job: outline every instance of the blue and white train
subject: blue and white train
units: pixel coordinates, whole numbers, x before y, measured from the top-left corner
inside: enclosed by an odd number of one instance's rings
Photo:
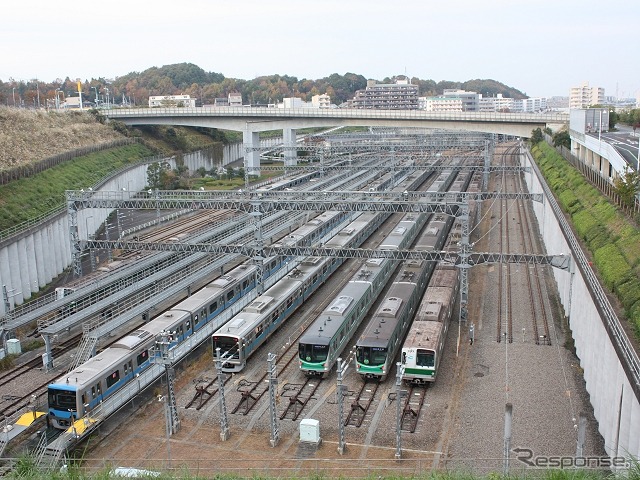
[[[343,263],[344,259],[337,257],[308,257],[288,275],[261,295],[212,335],[214,348],[219,348],[224,357],[222,368],[224,372],[239,372],[245,367],[248,359],[291,314]],[[385,216],[373,212],[363,214],[356,214],[357,218],[324,245],[328,248],[340,248],[357,247],[379,227]]]
[[[139,329],[127,335],[74,370],[60,377],[48,386],[48,413],[51,424],[56,428],[65,429],[110,396],[115,394],[138,374],[149,367],[149,348],[154,345],[157,335],[163,330],[173,332],[173,345],[178,344],[198,330],[255,288],[257,280],[257,268],[252,265],[241,265],[221,276],[162,314],[154,318]],[[326,215],[326,221],[310,220],[311,226],[305,225],[291,234],[299,245],[308,245],[332,231],[341,221],[341,214]],[[264,275],[272,274],[286,265],[289,259],[281,256],[276,256],[265,260]]]

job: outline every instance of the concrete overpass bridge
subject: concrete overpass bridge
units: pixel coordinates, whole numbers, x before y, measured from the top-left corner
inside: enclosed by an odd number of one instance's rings
[[[216,128],[243,132],[243,140],[246,150],[245,165],[253,169],[259,168],[259,132],[282,129],[285,145],[295,146],[295,129],[314,127],[361,126],[411,127],[481,132],[529,138],[533,129],[550,127],[553,131],[569,123],[569,114],[557,113],[442,112],[429,112],[421,110],[328,109],[291,109],[244,107],[239,108],[227,107],[201,108],[153,108],[104,110],[103,114],[109,119],[121,121],[128,125],[171,125]],[[294,156],[285,157],[285,163],[295,164]]]

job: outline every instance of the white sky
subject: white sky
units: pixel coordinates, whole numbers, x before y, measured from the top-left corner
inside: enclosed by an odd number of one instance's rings
[[[640,97],[640,2],[636,0],[536,0],[399,0],[186,0],[179,2],[164,0],[111,0],[104,2],[57,3],[44,0],[5,3],[1,6],[0,51],[0,81],[62,78],[113,78],[154,66],[188,62],[232,78],[252,79],[259,75],[282,74],[311,79],[350,72],[379,80],[389,76],[406,74],[424,79],[460,81],[490,78],[519,89],[530,96],[568,96],[569,88],[588,80],[591,86],[605,87],[605,95]]]

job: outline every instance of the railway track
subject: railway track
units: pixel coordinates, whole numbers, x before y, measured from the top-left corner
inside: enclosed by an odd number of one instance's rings
[[[305,382],[301,385],[291,384],[285,384],[283,388],[283,396],[288,399],[288,403],[284,410],[280,415],[280,419],[289,419],[295,422],[307,404],[314,396],[321,382],[321,378],[307,378]]]
[[[523,307],[531,309],[531,325],[532,333],[535,344],[550,345],[549,321],[545,305],[545,296],[541,279],[544,275],[539,266],[525,267],[515,267],[508,264],[500,266],[498,278],[498,308],[496,328],[496,342],[504,340],[513,343],[514,304],[513,300],[515,291],[519,288],[520,283],[515,281],[516,276],[524,282],[526,291],[517,291],[516,295],[526,295],[526,303]],[[515,200],[511,207],[507,207],[507,201],[500,201],[500,206],[498,222],[500,222],[499,251],[506,253],[517,251],[535,253],[543,250],[534,235],[535,225],[523,200]],[[500,192],[519,192],[526,191],[521,175],[509,176],[503,173],[500,179]],[[509,146],[501,153],[500,160],[503,165],[513,164],[513,159],[517,151],[517,146]],[[523,342],[526,329],[523,325]],[[522,268],[523,274],[519,273]]]
[[[208,390],[219,383],[218,376],[217,376],[205,385],[198,381],[195,386],[196,392],[192,400],[185,405],[185,409],[192,408],[198,401],[198,405],[194,408],[198,411],[205,406],[208,402],[220,389],[216,387],[211,391]],[[225,375],[223,379],[223,385],[226,385],[230,381],[231,377],[230,375]]]
[[[288,337],[285,348],[282,348],[276,363],[277,372],[284,373],[297,358],[297,346],[298,340],[312,323],[315,318],[324,310],[333,298],[333,293],[325,296],[323,301],[310,311],[305,313],[295,330]],[[254,380],[242,380],[237,388],[241,398],[231,413],[241,413],[247,416],[268,390],[267,373],[265,372],[258,378]],[[287,411],[293,408],[292,403],[299,405],[306,394],[305,388],[309,380],[301,384],[290,383],[285,392],[291,403],[287,406],[283,418],[288,416]],[[344,273],[340,282],[332,283],[334,293],[339,291],[355,271],[361,267],[361,262],[350,261],[343,264]],[[385,231],[390,231],[393,219],[398,217],[392,216],[384,223],[382,227],[363,244],[367,246],[367,242],[373,242],[375,237]],[[309,396],[304,403],[303,407],[298,411],[298,416],[310,398]],[[315,379],[316,387],[320,383],[320,379]],[[297,384],[298,393],[292,392]]]
[[[401,419],[401,430],[413,433],[415,432],[420,414],[423,407],[427,389],[427,385],[417,385],[412,383],[409,391],[405,399]]]
[[[498,277],[498,315],[496,337],[498,343],[504,339],[509,343],[513,343],[513,323],[514,311],[512,289],[514,285],[513,278],[513,268],[508,262],[506,265],[501,265]],[[519,224],[522,228],[521,219],[511,218],[512,201],[504,199],[499,201],[500,205],[500,214],[498,220],[500,224],[500,235],[498,243],[500,252],[510,253],[514,250],[518,250],[517,246],[513,248],[514,239],[517,243],[520,238],[513,239],[512,232]],[[504,170],[500,176],[500,191],[504,193],[518,191],[511,176]],[[500,161],[503,166],[509,165],[516,150],[516,145],[507,147],[501,154]],[[522,201],[514,200],[516,206],[516,214],[519,216]]]
[[[351,407],[344,424],[346,426],[351,426],[360,427],[362,424],[369,409],[373,402],[376,393],[380,384],[378,381],[368,381],[362,383],[360,389],[351,403]]]
[[[549,329],[549,321],[545,305],[545,296],[542,290],[542,279],[544,274],[541,267],[534,265],[526,269],[526,279],[529,301],[532,311],[532,327],[535,345],[551,345],[551,339]],[[535,240],[533,225],[528,209],[519,200],[518,205],[518,215],[519,219],[520,235],[524,243],[524,251],[535,253],[543,250]],[[517,178],[519,190],[524,192],[524,186],[522,181],[522,177],[518,174]]]

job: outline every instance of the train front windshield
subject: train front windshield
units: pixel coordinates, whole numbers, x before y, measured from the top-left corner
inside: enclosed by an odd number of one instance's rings
[[[76,392],[72,390],[63,390],[59,389],[49,388],[48,391],[48,402],[49,408],[63,411],[76,410]]]
[[[431,350],[426,350],[418,349],[417,353],[416,364],[417,366],[428,367],[435,367],[435,352]]]
[[[357,360],[360,363],[366,365],[380,365],[385,363],[387,354],[387,349],[383,347],[359,347],[356,352]]]
[[[218,336],[213,337],[214,358],[216,354],[216,348],[220,348],[221,356],[226,354],[232,358],[237,359],[239,358],[238,340],[232,337]]]
[[[299,358],[304,361],[316,363],[323,362],[327,359],[329,349],[328,345],[304,344],[299,344]]]

